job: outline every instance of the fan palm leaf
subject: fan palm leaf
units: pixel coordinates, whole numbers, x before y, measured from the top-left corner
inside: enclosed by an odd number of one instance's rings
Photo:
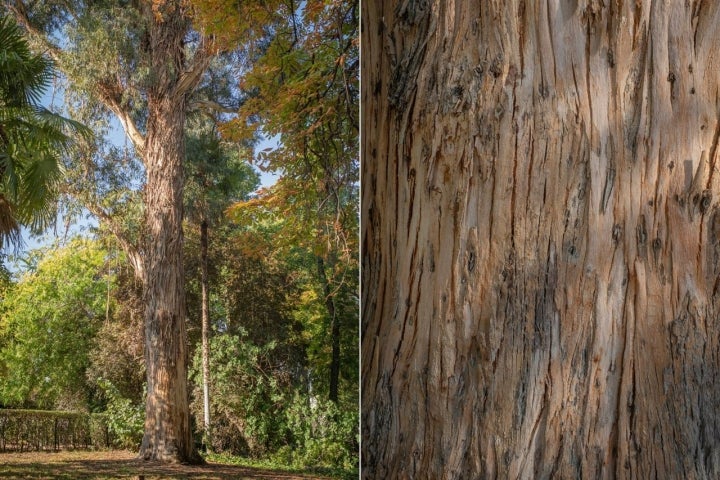
[[[81,124],[54,113],[38,104],[53,78],[53,62],[45,57],[32,52],[21,30],[11,18],[0,15],[0,246],[9,243],[19,245],[21,224],[37,231],[44,228],[55,220],[58,181],[62,178],[61,155],[68,152],[72,139],[78,136],[89,136],[90,132]]]

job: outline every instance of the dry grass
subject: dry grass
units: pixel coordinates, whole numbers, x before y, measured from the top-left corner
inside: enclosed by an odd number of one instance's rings
[[[138,460],[135,452],[121,451],[101,451],[97,452],[77,451],[54,452],[0,453],[0,478],[37,480],[44,479],[52,480],[129,479],[140,480],[185,479],[223,480],[236,479],[271,479],[294,480],[322,479],[321,477],[211,463],[200,466],[178,465],[169,465]]]

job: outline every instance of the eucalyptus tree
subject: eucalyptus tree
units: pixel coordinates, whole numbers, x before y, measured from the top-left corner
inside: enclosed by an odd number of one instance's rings
[[[122,126],[144,170],[143,184],[139,194],[143,201],[139,232],[133,239],[97,201],[86,205],[117,237],[144,289],[147,392],[145,427],[140,456],[146,459],[189,462],[201,461],[193,445],[188,405],[184,276],[182,259],[183,235],[182,229],[185,144],[185,119],[190,97],[214,53],[213,43],[201,33],[191,29],[188,7],[179,0],[156,1],[124,0],[26,2],[22,0],[11,0],[4,3],[41,49],[49,53],[69,81],[69,98],[74,99],[76,108],[95,111],[99,116],[112,114]],[[90,161],[81,168],[92,169]]]
[[[22,31],[11,17],[1,15],[0,20],[0,246],[8,240],[19,246],[20,225],[27,225],[38,231],[54,220],[57,185],[62,173],[60,155],[69,148],[71,140],[70,134],[80,132],[88,136],[88,131],[79,124],[54,113],[40,106],[41,98],[53,79],[53,62],[44,55],[33,53]]]

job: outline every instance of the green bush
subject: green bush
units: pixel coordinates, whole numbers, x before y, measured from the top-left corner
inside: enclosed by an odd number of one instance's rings
[[[292,468],[351,472],[358,470],[358,433],[359,416],[357,408],[349,402],[337,404],[328,400],[300,393],[301,386],[282,381],[282,372],[273,369],[274,343],[260,347],[253,344],[245,335],[216,335],[211,341],[211,358],[212,372],[210,393],[212,430],[206,445],[211,452],[267,459]],[[198,349],[191,370],[191,378],[195,385],[195,393],[191,408],[196,418],[202,418],[201,359]]]
[[[98,384],[104,391],[108,401],[104,416],[107,426],[112,438],[113,445],[120,448],[131,449],[135,449],[139,448],[143,436],[144,422],[144,409],[142,405],[135,405],[128,399],[123,397],[118,390],[110,381],[103,379],[99,379]]]
[[[277,451],[278,461],[300,468],[331,469],[353,471],[358,469],[358,450],[359,444],[357,435],[359,419],[357,409],[342,410],[333,402],[296,394],[292,402],[285,411],[286,423],[294,443]]]
[[[212,433],[210,442],[207,446],[211,451],[256,457],[266,456],[285,443],[283,406],[286,402],[280,374],[272,370],[271,361],[275,346],[274,342],[261,346],[254,345],[246,336],[219,335],[211,339],[211,362],[213,369],[211,388],[211,405]],[[198,348],[190,373],[195,385],[195,399],[190,407],[196,418],[202,418],[202,393],[201,356]]]
[[[4,293],[0,307],[0,328],[2,335],[0,346],[0,404],[8,407],[66,411],[80,411],[88,409],[87,401],[92,395],[94,386],[88,382],[85,373],[89,363],[88,354],[107,307],[108,278],[103,272],[107,253],[97,241],[77,239],[63,248],[32,251],[39,260],[35,269],[24,273],[17,284]]]

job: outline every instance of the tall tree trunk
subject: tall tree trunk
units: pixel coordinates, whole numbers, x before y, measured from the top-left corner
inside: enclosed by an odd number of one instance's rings
[[[148,94],[148,119],[143,158],[146,170],[145,209],[144,266],[143,270],[145,313],[145,355],[147,374],[147,394],[145,430],[140,452],[142,458],[173,462],[197,462],[201,460],[194,448],[188,408],[187,367],[188,362],[183,261],[183,162],[185,155],[184,132],[186,100],[184,92],[176,95],[179,76],[184,67],[183,38],[187,29],[187,20],[181,15],[178,3],[167,3],[160,7],[159,13],[153,17],[150,29],[150,54],[155,77]]]
[[[202,305],[201,309],[202,323],[202,363],[203,385],[203,399],[204,427],[206,436],[210,434],[210,401],[209,397],[210,371],[209,344],[209,335],[210,331],[209,320],[209,299],[208,264],[208,247],[209,237],[207,220],[203,219],[200,226],[201,266],[201,297]]]
[[[720,221],[717,147],[720,136],[719,79],[714,53],[720,43],[720,2],[620,1],[474,1],[388,2],[370,0],[363,5],[363,192],[362,421],[364,478],[714,478],[720,477]]]
[[[317,264],[318,274],[324,291],[325,305],[331,321],[331,356],[330,371],[329,394],[329,400],[336,403],[338,402],[340,362],[340,331],[339,320],[336,313],[335,296],[325,270],[325,263],[322,257],[317,256]]]
[[[148,114],[144,134],[136,123],[135,106],[124,103],[121,93],[137,79],[112,75],[98,79],[92,65],[87,66],[87,74],[96,81],[88,82],[72,51],[85,42],[82,37],[61,42],[71,51],[66,51],[45,33],[47,27],[53,32],[66,21],[81,22],[93,18],[93,12],[83,3],[69,2],[36,16],[39,4],[14,0],[6,3],[8,9],[73,82],[81,80],[83,85],[116,116],[143,161],[146,173],[145,196],[145,225],[138,245],[124,233],[124,228],[100,204],[91,201],[85,206],[103,222],[117,238],[138,278],[143,281],[145,312],[145,354],[147,377],[147,394],[145,430],[140,453],[141,458],[173,462],[202,462],[194,447],[190,426],[187,383],[187,346],[183,260],[182,204],[185,112],[187,97],[198,84],[212,57],[212,41],[203,37],[191,60],[185,59],[185,41],[190,25],[183,1],[134,2],[147,24],[147,34],[137,44],[139,64],[148,68],[146,78],[131,87],[140,90],[147,101]],[[35,21],[46,22],[41,28]]]

